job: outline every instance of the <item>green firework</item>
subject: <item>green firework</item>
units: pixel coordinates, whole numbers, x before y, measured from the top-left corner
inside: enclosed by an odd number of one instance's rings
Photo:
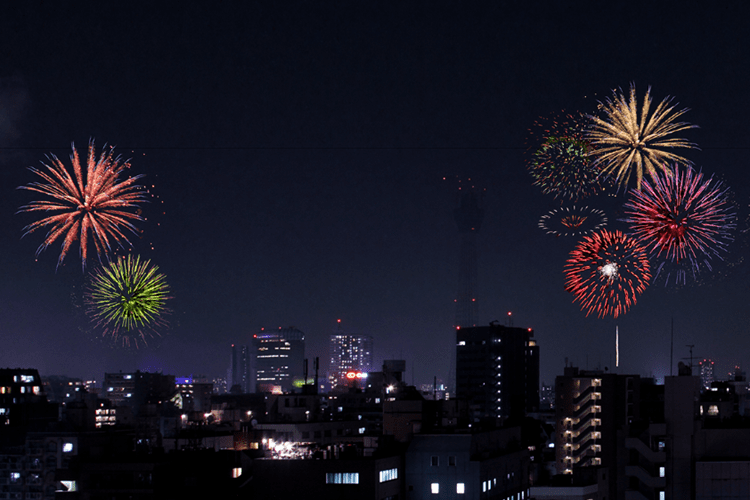
[[[87,314],[97,328],[101,328],[104,335],[110,335],[122,341],[123,345],[130,346],[132,341],[137,348],[139,342],[146,343],[146,337],[158,332],[158,328],[167,326],[163,316],[168,313],[166,302],[170,297],[165,275],[158,273],[158,267],[150,264],[149,260],[141,261],[139,256],[128,255],[111,262],[94,273],[86,290],[85,301]]]

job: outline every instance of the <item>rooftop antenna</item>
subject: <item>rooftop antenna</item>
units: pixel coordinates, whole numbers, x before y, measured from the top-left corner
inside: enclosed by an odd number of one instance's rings
[[[507,314],[507,322],[506,322],[508,327],[512,327],[514,326],[513,321],[512,313],[510,310]]]
[[[681,358],[684,359],[688,359],[691,361],[690,362],[689,366],[691,371],[691,376],[693,373],[693,347],[694,349],[695,345],[685,345],[689,348],[690,356],[689,358]]]
[[[674,321],[672,316],[671,321],[671,333],[670,354],[670,376],[674,375],[673,374],[673,351],[674,329]]]

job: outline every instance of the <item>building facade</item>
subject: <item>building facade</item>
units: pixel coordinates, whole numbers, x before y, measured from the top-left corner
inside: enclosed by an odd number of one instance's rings
[[[350,387],[360,379],[354,378],[348,374],[356,372],[364,376],[372,370],[373,339],[370,335],[344,333],[339,329],[330,336],[330,362],[328,374],[331,389]]]
[[[253,355],[255,359],[255,376],[256,392],[269,392],[278,393],[291,392],[294,388],[294,382],[303,378],[304,363],[305,335],[302,331],[292,327],[271,331],[263,329],[253,336]]]
[[[489,326],[457,329],[456,374],[456,397],[467,400],[471,418],[476,421],[483,419],[520,419],[528,412],[539,411],[539,347],[533,339],[533,330],[529,328],[508,327],[493,323]]]
[[[247,345],[238,345],[232,344],[231,348],[230,363],[227,372],[227,392],[247,393],[251,392],[251,359],[250,350]]]

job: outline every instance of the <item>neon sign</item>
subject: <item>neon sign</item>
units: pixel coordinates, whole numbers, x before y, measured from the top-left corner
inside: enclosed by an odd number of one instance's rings
[[[367,373],[356,371],[350,371],[345,373],[345,377],[349,380],[360,379],[366,379],[368,375]]]

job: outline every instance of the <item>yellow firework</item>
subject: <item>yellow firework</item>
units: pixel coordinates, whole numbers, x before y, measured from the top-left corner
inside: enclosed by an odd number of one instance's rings
[[[676,120],[689,110],[687,108],[677,111],[672,103],[672,98],[668,97],[661,101],[652,114],[650,111],[652,100],[649,87],[644,98],[639,113],[635,85],[631,85],[628,97],[620,90],[615,90],[613,98],[600,104],[602,117],[589,115],[591,122],[587,135],[593,146],[591,154],[604,173],[612,176],[621,187],[626,187],[634,172],[637,180],[637,189],[640,189],[644,171],[654,178],[658,170],[669,172],[668,163],[691,165],[690,161],[669,151],[674,148],[696,148],[697,146],[685,139],[672,137],[673,134],[698,126]]]

